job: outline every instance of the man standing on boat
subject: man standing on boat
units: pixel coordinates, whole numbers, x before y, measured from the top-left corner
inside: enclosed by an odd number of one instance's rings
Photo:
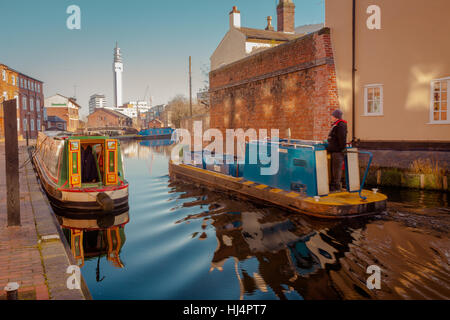
[[[346,147],[347,135],[347,122],[342,119],[344,113],[340,110],[335,110],[332,114],[332,127],[329,134],[328,139],[328,143],[327,150],[331,155],[331,176],[332,176],[330,188],[330,192],[336,191],[340,191],[342,187],[341,183],[342,175],[342,167],[344,160],[344,152]]]

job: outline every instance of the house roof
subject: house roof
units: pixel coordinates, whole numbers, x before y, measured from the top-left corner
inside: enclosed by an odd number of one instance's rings
[[[57,116],[47,116],[47,121],[54,122],[62,122],[66,123],[66,121]]]
[[[247,39],[269,40],[284,41],[290,41],[302,35],[298,34],[292,34],[274,31],[258,29],[244,27],[240,27],[242,28],[236,29],[245,35]]]
[[[117,117],[122,118],[126,118],[131,119],[130,117],[126,116],[126,115],[114,110],[107,108],[96,108],[94,112],[94,113],[98,111],[103,111]]]
[[[299,26],[295,28],[295,33],[298,34],[307,34],[315,32],[323,28],[324,26],[323,22],[319,24],[311,24],[307,25]]]
[[[58,96],[62,97],[66,99],[70,102],[72,103],[79,108],[81,108],[81,107],[73,98],[67,97],[58,93],[54,95],[47,98],[46,99],[56,96]]]
[[[9,70],[13,72],[15,72],[22,76],[26,77],[35,81],[39,82],[43,84],[44,82],[42,81],[27,75],[8,66],[2,63],[0,63],[0,66],[4,66],[5,67]]]

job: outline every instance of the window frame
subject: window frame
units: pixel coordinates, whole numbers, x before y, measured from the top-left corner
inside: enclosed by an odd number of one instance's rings
[[[384,85],[382,84],[370,84],[364,86],[364,116],[373,117],[385,116],[384,115]],[[368,89],[373,89],[375,88],[379,88],[380,90],[380,108],[379,112],[375,113],[369,113],[368,110]]]
[[[449,110],[450,104],[450,76],[438,79],[433,79],[430,84],[430,100],[429,119],[429,123],[427,124],[450,124],[450,114]],[[434,120],[434,86],[435,82],[443,82],[446,81],[447,83],[447,120]],[[440,109],[439,113],[442,113],[442,109]]]

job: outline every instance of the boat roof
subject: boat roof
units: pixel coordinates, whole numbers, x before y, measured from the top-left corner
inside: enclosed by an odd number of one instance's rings
[[[60,140],[88,140],[109,139],[114,139],[116,138],[111,138],[107,136],[97,135],[88,135],[76,134],[72,132],[60,131],[45,131],[44,134],[51,138],[57,139]]]

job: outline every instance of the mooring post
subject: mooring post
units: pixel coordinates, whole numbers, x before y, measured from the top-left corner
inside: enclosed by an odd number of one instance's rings
[[[7,300],[18,300],[18,294],[19,284],[15,282],[11,282],[7,284],[8,285],[4,288],[5,292],[6,290]]]
[[[28,129],[26,132],[26,145],[28,148],[29,144],[29,140]],[[27,129],[26,127],[25,129]]]
[[[20,226],[20,200],[19,177],[19,161],[18,146],[17,123],[17,114],[16,99],[3,102],[4,110],[5,159],[6,182],[7,194],[7,220],[8,226]]]

